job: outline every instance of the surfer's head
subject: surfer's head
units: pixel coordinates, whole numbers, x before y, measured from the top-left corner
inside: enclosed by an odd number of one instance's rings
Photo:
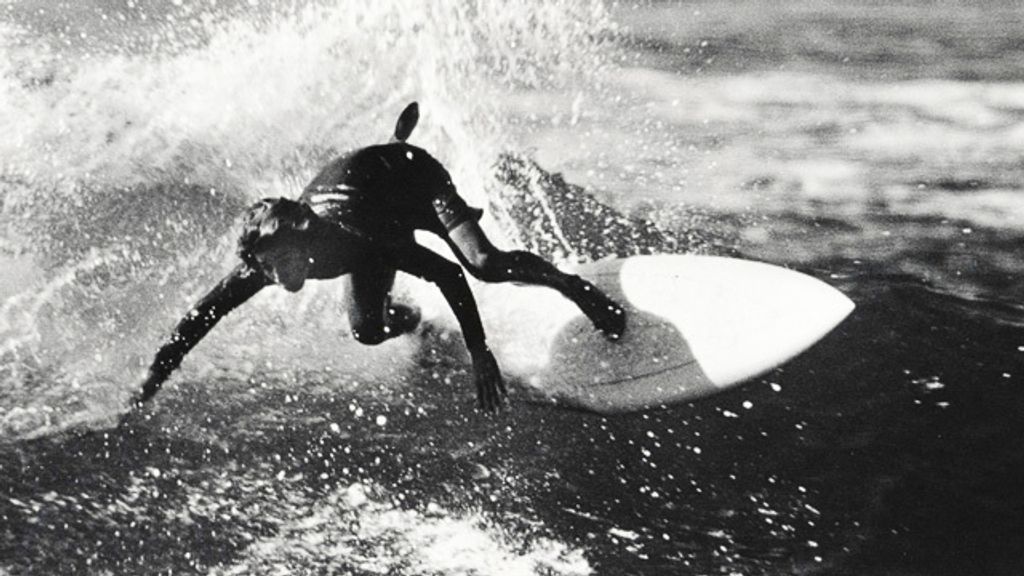
[[[244,262],[254,269],[262,271],[271,280],[282,285],[286,289],[293,292],[301,289],[307,277],[311,265],[309,245],[311,228],[317,217],[308,205],[284,198],[266,198],[251,206],[248,210],[238,244],[238,254]]]

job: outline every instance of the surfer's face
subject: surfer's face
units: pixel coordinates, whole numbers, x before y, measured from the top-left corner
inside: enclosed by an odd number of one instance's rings
[[[297,292],[302,288],[307,277],[312,263],[308,251],[301,245],[277,242],[256,252],[255,256],[268,278],[291,292]]]

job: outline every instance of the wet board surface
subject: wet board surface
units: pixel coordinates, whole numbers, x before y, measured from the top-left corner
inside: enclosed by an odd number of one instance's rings
[[[661,255],[609,260],[584,265],[575,270],[626,306],[628,317],[626,334],[616,343],[603,338],[573,304],[551,289],[503,284],[478,288],[490,343],[505,373],[533,400],[603,413],[619,413],[658,407],[701,398],[740,384],[795,357],[826,335],[852,311],[855,305],[842,293],[814,277],[772,265],[723,257],[684,255]]]

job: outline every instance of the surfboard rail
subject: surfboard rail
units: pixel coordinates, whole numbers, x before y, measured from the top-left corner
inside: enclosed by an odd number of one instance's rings
[[[655,408],[706,397],[756,377],[797,356],[825,336],[853,311],[854,303],[835,288],[809,275],[766,263],[715,256],[691,255],[657,255],[605,260],[580,266],[577,272],[626,306],[627,330],[620,341],[610,342],[597,332],[573,304],[547,288],[490,284],[480,293],[492,347],[507,375],[520,384],[526,399],[608,414]]]

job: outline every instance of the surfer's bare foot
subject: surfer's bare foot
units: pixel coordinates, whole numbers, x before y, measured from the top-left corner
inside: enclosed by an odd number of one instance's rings
[[[419,308],[413,306],[402,304],[392,304],[387,310],[386,325],[390,336],[394,337],[403,334],[407,334],[415,330],[420,323],[421,315]]]
[[[613,300],[604,294],[590,283],[582,279],[578,279],[577,286],[578,297],[576,303],[591,321],[597,330],[601,331],[609,340],[618,340],[624,332],[626,327],[626,317],[625,310]]]

